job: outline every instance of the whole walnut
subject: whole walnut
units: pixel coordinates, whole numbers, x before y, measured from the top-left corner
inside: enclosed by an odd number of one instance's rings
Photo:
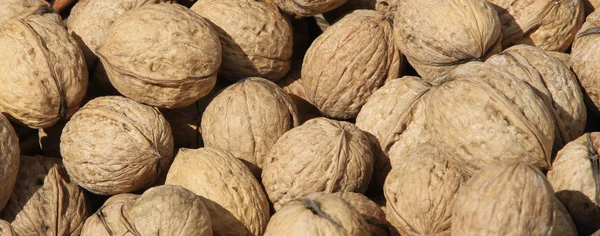
[[[62,235],[66,236],[73,235],[79,235],[86,219],[88,215],[88,208],[83,189],[71,181],[62,166],[58,165],[53,166],[43,180],[43,186],[33,193],[11,223],[17,235]],[[39,179],[34,178],[20,181],[32,181],[27,184],[34,185]],[[28,183],[21,183],[25,185]]]
[[[20,165],[20,155],[19,140],[14,129],[13,128],[10,123],[4,115],[0,114],[0,184],[0,208],[1,212],[7,204],[14,189],[17,178]]]
[[[505,50],[501,53],[491,57],[485,62],[490,64],[495,65],[507,70],[517,78],[522,80],[533,87],[538,96],[543,99],[556,122],[555,129],[555,135],[553,153],[555,153],[559,150],[567,143],[575,139],[583,134],[586,124],[586,108],[584,102],[583,95],[576,77],[570,69],[561,62],[538,47],[526,45],[516,45]]]
[[[545,50],[556,51],[566,51],[573,41],[575,35],[580,28],[584,20],[584,7],[580,0],[535,1],[529,0],[487,0],[497,10],[502,27],[502,43],[503,47],[507,47],[518,44],[526,44],[533,45]]]
[[[600,42],[600,11],[596,12],[596,11],[587,17],[587,19],[580,31],[578,32],[571,49],[571,66],[588,98],[587,104],[590,109],[597,114],[600,114],[600,92],[599,88],[600,84],[600,47],[598,42]]]
[[[297,110],[291,98],[280,88],[274,83],[263,78],[251,77],[228,87],[210,102],[202,116],[201,127],[205,146],[226,151],[243,160],[255,176],[259,176],[267,160],[266,156],[272,147],[283,134],[298,125]]]
[[[309,194],[305,196],[291,200],[287,203],[278,211],[273,216],[268,225],[264,235],[267,236],[286,235],[288,236],[303,235],[327,236],[331,235],[340,236],[344,235],[349,236],[357,236],[370,235],[369,225],[357,210],[349,203],[338,196],[318,192]]]
[[[371,94],[387,80],[396,79],[399,74],[401,56],[393,41],[393,33],[391,21],[382,14],[373,10],[356,10],[343,18],[330,27],[312,43],[304,58],[301,75],[307,90],[310,99],[326,116],[341,119],[354,119]]]
[[[462,185],[457,196],[452,215],[451,235],[566,235],[578,235],[570,215],[556,197],[549,182],[538,168],[524,163],[518,163],[504,162],[490,165],[483,169],[470,179],[466,184]]]
[[[483,0],[424,0],[420,1],[408,0],[399,0],[394,19],[394,34],[396,44],[421,77],[428,81],[438,82],[449,72],[461,64],[471,61],[480,61],[501,51],[501,25],[497,14],[490,4]]]
[[[369,140],[366,134],[353,124],[347,122],[331,120],[326,118],[315,118],[287,132],[275,144],[270,151],[262,173],[262,182],[275,210],[279,210],[283,204],[293,199],[309,193],[322,191],[328,193],[338,192],[342,191],[364,193],[367,188],[373,172],[373,156]]]
[[[78,111],[66,125],[61,136],[60,148],[64,164],[73,181],[93,193],[104,195],[111,195],[136,191],[149,187],[163,174],[167,171],[173,158],[173,140],[169,124],[157,109],[136,102],[127,98],[115,96],[107,96],[93,99]]]
[[[67,31],[58,16],[43,15],[31,15],[23,19],[15,19],[4,22],[0,27],[0,59],[0,71],[6,71],[0,78],[0,91],[3,95],[0,99],[0,111],[20,123],[32,128],[48,128],[60,119],[67,119],[78,109],[87,89],[88,73],[84,57],[75,40]]]
[[[444,157],[440,155],[435,146],[430,144],[422,144],[404,157],[400,157],[404,162],[394,167],[387,177],[384,188],[385,196],[387,200],[387,217],[390,221],[402,235],[441,235],[450,233],[451,217],[456,195],[464,179],[460,171],[450,164]]]
[[[219,73],[220,77],[232,81],[237,81],[250,77],[261,77],[273,81],[281,79],[289,70],[291,61],[293,41],[291,24],[279,12],[276,7],[268,3],[252,0],[219,0],[206,3],[198,1],[191,9],[212,23],[219,36],[222,45],[223,57],[222,67]]]
[[[115,195],[106,200],[104,203],[94,214],[87,218],[81,232],[82,236],[94,235],[95,236],[109,236],[117,232],[127,232],[126,225],[122,223],[122,206],[127,203],[133,202],[139,198],[139,195],[126,193]]]
[[[85,56],[89,68],[93,68],[98,59],[96,55],[96,50],[103,42],[106,36],[108,29],[118,17],[131,10],[147,4],[170,3],[174,0],[113,0],[109,1],[101,0],[79,0],[71,10],[68,19],[67,24],[68,32],[72,34],[77,41]]]
[[[275,4],[283,11],[298,18],[305,17],[314,16],[318,14],[328,12],[341,6],[348,1],[349,0],[321,0],[323,1],[300,0],[274,0]],[[350,0],[349,1],[356,1],[354,0]]]
[[[175,108],[187,106],[204,96],[214,87],[221,62],[221,47],[217,33],[208,21],[183,6],[176,4],[149,4],[129,11],[118,17],[108,29],[104,41],[97,49],[97,54],[101,61],[112,85],[122,94],[136,101],[146,104],[163,108]]]
[[[385,212],[381,209],[379,205],[371,200],[367,197],[359,193],[349,192],[337,192],[332,194],[341,198],[345,201],[349,203],[360,213],[367,223],[371,232],[371,235],[376,235],[380,236],[393,235],[391,231],[389,223],[387,222]]]
[[[180,149],[167,175],[166,184],[179,185],[195,193],[202,199],[210,214],[213,232],[217,235],[262,235],[270,217],[269,204],[260,184],[245,165],[240,160],[228,153],[212,148],[202,148],[198,149]]]
[[[11,19],[17,19],[24,18],[30,15],[38,14],[41,12],[51,12],[52,9],[47,1],[43,0],[4,0],[0,2],[0,24]]]
[[[600,187],[598,170],[599,166],[597,154],[600,147],[600,133],[595,132],[593,133],[587,133],[566,145],[563,149],[559,151],[557,156],[553,163],[553,167],[547,174],[548,179],[552,185],[557,197],[564,205],[576,224],[579,233],[588,235],[600,229]]]

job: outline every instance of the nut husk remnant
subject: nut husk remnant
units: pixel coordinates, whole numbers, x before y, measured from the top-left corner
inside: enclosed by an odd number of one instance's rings
[[[48,128],[60,119],[67,119],[78,109],[87,89],[88,79],[88,73],[84,57],[75,40],[67,31],[59,17],[42,14],[29,16],[23,19],[15,19],[4,22],[0,27],[0,59],[0,70],[5,72],[0,77],[0,91],[3,95],[0,99],[0,111],[15,120],[32,128]]]
[[[582,2],[577,0],[538,1],[532,0],[488,0],[495,8],[502,24],[502,43],[503,47],[507,47],[518,44],[526,44],[533,45],[545,50],[565,52],[572,43],[576,33],[580,29],[584,19],[584,8]]]
[[[350,236],[354,235],[358,236],[366,235],[370,235],[369,226],[358,210],[338,196],[317,192],[290,201],[274,214],[268,225],[264,235],[266,236],[287,235],[291,236],[300,235],[313,235],[317,236],[342,235]]]
[[[238,81],[247,77],[257,76],[274,81],[278,81],[288,72],[291,62],[293,39],[291,24],[279,12],[275,6],[265,2],[250,0],[215,0],[205,3],[201,1],[196,3],[191,9],[211,22],[218,33],[223,49],[223,63],[219,76],[230,81]]]
[[[288,94],[274,83],[262,78],[252,77],[241,81],[224,89],[221,93],[210,102],[202,116],[201,127],[205,146],[220,149],[228,152],[244,161],[255,176],[260,176],[261,170],[265,164],[267,155],[272,147],[283,134],[298,125],[297,111],[294,102]]]
[[[586,21],[580,31],[578,32],[571,49],[571,67],[577,76],[582,87],[587,95],[588,101],[586,101],[589,108],[597,114],[600,114],[600,55],[600,40],[600,11],[595,12],[588,16]]]
[[[284,203],[306,194],[319,191],[330,193],[343,191],[364,193],[368,186],[373,170],[373,156],[368,136],[354,125],[347,122],[331,120],[326,118],[315,118],[285,133],[272,148],[268,156],[267,164],[263,167],[262,182],[268,195],[276,210],[280,209]]]
[[[107,96],[93,99],[80,109],[67,124],[63,130],[60,146],[64,164],[73,181],[93,193],[104,195],[111,195],[136,191],[151,186],[159,176],[167,171],[173,157],[173,140],[170,127],[167,121],[155,108],[141,104],[127,98],[115,96]]]
[[[310,99],[325,115],[340,119],[348,119],[355,118],[361,108],[366,102],[369,96],[387,80],[396,79],[399,74],[401,59],[400,53],[394,44],[392,25],[390,20],[382,14],[373,10],[356,10],[343,18],[330,27],[313,42],[305,55],[302,67],[301,79],[306,86],[307,92]]]
[[[241,161],[230,154],[217,149],[207,148],[199,149],[180,149],[167,176],[166,183],[182,186],[200,196],[210,214],[213,230],[216,235],[262,235],[269,220],[270,216],[268,200],[258,181]]]
[[[396,44],[402,53],[406,56],[408,61],[426,81],[439,81],[449,72],[457,66],[470,61],[480,61],[501,51],[501,28],[500,21],[496,12],[489,3],[484,0],[426,0],[422,1],[406,0],[399,0],[394,19],[394,33]]]
[[[453,211],[451,231],[453,235],[485,235],[489,234],[506,235],[578,235],[573,222],[564,207],[556,197],[549,182],[541,171],[536,167],[523,163],[497,163],[484,168],[463,185],[459,191]]]
[[[97,53],[108,75],[110,82],[122,94],[132,99],[142,103],[163,108],[175,108],[187,106],[204,96],[214,87],[221,60],[221,48],[217,33],[208,21],[183,6],[176,4],[150,4],[128,11],[114,21],[107,31],[105,40],[97,49]]]

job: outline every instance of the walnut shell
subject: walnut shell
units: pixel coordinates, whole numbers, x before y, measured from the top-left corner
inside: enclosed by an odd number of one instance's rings
[[[451,217],[456,195],[463,181],[463,175],[443,157],[439,153],[434,145],[428,144],[422,144],[407,155],[401,158],[404,162],[394,167],[387,177],[384,188],[385,196],[387,200],[387,217],[390,221],[402,235],[441,235],[450,233]]]
[[[79,234],[88,215],[88,209],[83,190],[77,185],[72,183],[63,167],[59,165],[56,165],[49,170],[43,181],[43,186],[36,191],[27,201],[23,208],[16,216],[12,224],[15,232],[19,235],[79,235]],[[29,184],[34,184],[38,179],[34,178]]]
[[[359,193],[349,192],[338,192],[331,194],[341,198],[345,201],[349,203],[360,213],[365,220],[369,226],[370,231],[372,235],[384,236],[393,234],[390,231],[389,225],[386,220],[386,216],[384,211],[380,207],[380,206],[365,196]]]
[[[369,96],[387,80],[396,79],[399,74],[401,56],[393,42],[393,34],[391,22],[382,14],[373,10],[356,10],[343,18],[330,27],[312,43],[304,58],[301,74],[310,99],[326,116],[342,119],[348,119],[355,118],[362,107],[366,102]]]
[[[528,84],[518,79],[503,69],[482,62],[470,62],[459,67],[450,73],[440,85],[434,86],[428,94],[426,118],[436,144],[440,145],[440,149],[456,166],[470,176],[491,162],[514,160],[530,163],[542,169],[550,168],[551,153],[553,145],[555,124],[551,113],[543,101]]]
[[[159,176],[167,171],[173,158],[173,141],[169,124],[163,116],[154,108],[140,104],[130,99],[116,96],[107,96],[93,99],[78,111],[67,124],[63,130],[60,147],[64,165],[74,182],[96,194],[109,195],[136,191],[151,186]]]
[[[461,188],[458,193],[453,211],[451,230],[453,235],[485,235],[489,234],[510,235],[577,235],[577,232],[569,215],[553,193],[552,187],[543,174],[539,169],[524,163],[499,163],[488,166],[474,176],[465,184]]]
[[[262,235],[270,217],[268,201],[258,181],[241,161],[230,154],[213,148],[203,148],[199,149],[180,149],[167,176],[166,183],[184,187],[199,195],[211,214],[212,228],[216,235]]]
[[[78,109],[87,89],[88,74],[83,55],[76,42],[67,32],[62,23],[54,18],[41,15],[32,15],[22,19],[15,19],[4,22],[0,28],[0,59],[0,71],[11,72],[0,75],[0,91],[3,95],[0,99],[0,110],[11,118],[32,128],[45,128],[51,126],[59,120],[68,118]]]
[[[600,10],[599,12],[595,12],[588,16],[586,21],[580,31],[578,32],[571,49],[571,66],[578,78],[580,83],[588,98],[588,107],[597,114],[600,114],[600,59],[600,32]]]
[[[298,113],[299,124],[302,124],[307,121],[314,118],[319,117],[323,117],[323,115],[319,109],[310,101],[304,81],[300,79],[301,72],[302,60],[297,60],[292,62],[292,66],[288,74],[282,79],[277,83],[292,99],[297,109]]]
[[[20,157],[19,140],[14,129],[13,128],[7,118],[0,114],[0,183],[2,183],[0,186],[0,211],[5,208],[14,189],[20,165]]]
[[[277,10],[274,6],[264,2],[249,0],[221,0],[209,2],[211,4],[196,3],[191,9],[211,22],[219,35],[223,49],[223,61],[219,76],[231,81],[238,81],[247,77],[262,77],[274,81],[278,81],[288,72],[291,62],[293,39],[291,25]]]
[[[267,155],[272,147],[283,134],[298,125],[297,110],[291,98],[280,88],[274,83],[263,78],[251,77],[228,87],[210,102],[202,116],[201,127],[205,146],[224,150],[241,159],[256,176],[260,176],[261,171],[267,160]]]
[[[562,52],[568,49],[581,26],[584,20],[584,10],[582,2],[577,0],[538,1],[532,0],[487,0],[496,10],[502,25],[502,43],[503,47],[507,47],[518,44],[526,44],[533,45],[545,50]]]
[[[483,60],[492,55],[500,52],[501,36],[501,28],[500,21],[496,12],[485,0],[427,0],[423,1],[405,0],[399,0],[394,19],[394,31],[395,41],[400,50],[406,57],[408,61],[425,80],[436,82],[440,80],[449,72],[461,64],[471,61]]]
[[[343,191],[364,193],[368,186],[373,170],[373,156],[367,135],[351,123],[323,118],[315,118],[285,133],[272,148],[268,156],[267,164],[263,167],[262,182],[268,195],[277,211],[284,203],[308,193],[320,191],[330,193]]]
[[[24,207],[40,188],[43,188],[47,176],[52,168],[57,165],[62,165],[60,159],[56,158],[51,158],[43,156],[26,156],[22,155],[20,158],[20,164],[17,176],[18,181],[16,183],[8,202],[3,210],[1,214],[3,219],[10,222],[14,221],[17,214],[22,211]]]
[[[163,108],[173,108],[184,107],[191,104],[208,93],[214,87],[218,70],[221,63],[221,51],[220,42],[216,33],[210,23],[190,10],[178,4],[150,4],[128,11],[114,21],[107,31],[105,40],[97,49],[97,53],[112,84],[120,93],[139,102]]]
[[[44,0],[4,0],[0,2],[0,24],[11,19],[15,19],[24,18],[28,16],[37,14],[40,12],[45,12],[52,11],[48,2]]]
[[[563,149],[559,151],[557,156],[553,163],[553,168],[547,174],[549,180],[553,187],[557,197],[564,205],[569,212],[575,222],[580,233],[589,235],[600,228],[600,202],[597,201],[600,194],[592,168],[594,164],[591,159],[594,158],[595,153],[600,147],[600,133],[595,132],[586,134],[567,144]]]
[[[274,0],[275,4],[283,11],[298,18],[303,17],[307,17],[314,16],[318,14],[328,12],[339,7],[349,0],[324,0],[320,1],[302,0]],[[355,1],[351,0],[349,1]]]
[[[170,3],[174,0],[113,0],[109,1],[99,0],[79,0],[71,10],[69,16],[67,23],[68,32],[72,34],[77,41],[85,56],[89,68],[93,68],[98,59],[95,53],[98,46],[102,44],[106,36],[108,29],[116,19],[126,12],[147,4]]]
[[[9,222],[2,220],[0,220],[0,235],[7,236],[18,236],[14,230],[14,229],[10,224]]]
[[[570,69],[557,59],[551,56],[541,49],[533,46],[525,45],[516,45],[505,50],[501,53],[491,57],[485,62],[487,63],[501,67],[533,87],[538,96],[543,99],[556,122],[555,128],[554,153],[561,149],[565,144],[575,139],[584,133],[586,122],[586,109],[582,93],[577,79]]]
[[[546,51],[547,54],[552,56],[554,57],[563,63],[567,68],[571,68],[571,55],[567,53],[552,51]]]
[[[352,205],[338,196],[318,192],[310,194],[306,196],[292,200],[287,203],[278,211],[273,216],[268,225],[264,235],[269,236],[282,235],[293,236],[297,235],[334,236],[370,235],[369,225]]]
[[[139,195],[125,193],[127,194],[121,194],[115,195],[106,200],[102,206],[91,216],[87,218],[81,232],[82,236],[94,235],[95,236],[110,236],[112,234],[120,232],[127,232],[126,225],[122,223],[122,206],[127,203],[133,202],[139,198]]]
[[[209,236],[213,234],[209,212],[200,198],[192,192],[180,186],[167,185],[163,185],[148,189],[138,198],[134,201],[128,201],[123,204],[121,212],[123,216],[121,222],[126,225],[128,232],[115,232],[115,235],[124,235],[129,232],[134,233],[134,235],[165,235],[169,236],[184,235],[188,235]]]

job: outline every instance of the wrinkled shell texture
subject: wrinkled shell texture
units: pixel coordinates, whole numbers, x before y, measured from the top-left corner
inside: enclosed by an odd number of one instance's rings
[[[309,193],[321,191],[328,193],[344,191],[364,193],[368,186],[373,170],[373,156],[367,135],[354,125],[347,122],[331,120],[326,118],[315,118],[285,133],[272,148],[268,156],[268,161],[263,169],[262,183],[276,211],[286,202]]]
[[[322,0],[318,1],[308,0],[274,0],[275,3],[280,9],[289,14],[298,17],[307,17],[312,16],[330,11],[339,7],[349,0]],[[351,0],[349,1],[355,1]]]
[[[188,9],[177,4],[149,4],[127,12],[118,18],[109,28],[103,43],[97,50],[98,55],[107,73],[111,83],[120,93],[139,102],[163,108],[175,108],[187,106],[209,93],[215,84],[218,70],[222,59],[220,42],[217,34],[209,22]]]
[[[546,51],[546,53],[556,58],[569,68],[571,68],[571,55],[567,53],[552,51]]]
[[[18,214],[37,191],[44,186],[46,177],[51,169],[56,165],[61,165],[61,160],[57,158],[52,158],[41,156],[26,156],[22,155],[20,158],[20,164],[17,176],[18,181],[16,183],[14,189],[8,202],[1,214],[3,219],[12,222]]]
[[[173,0],[114,0],[110,1],[98,0],[81,0],[71,9],[67,23],[68,31],[75,37],[84,53],[88,66],[92,66],[98,59],[95,52],[99,45],[103,43],[108,29],[118,17],[131,10],[147,4],[169,3]]]
[[[298,235],[333,236],[370,235],[368,224],[354,207],[339,197],[330,194],[314,193],[301,198],[295,199],[285,204],[283,208],[275,213],[269,223],[264,236],[271,236],[286,235],[293,236]]]
[[[12,227],[9,222],[2,220],[0,220],[0,235],[7,236],[17,236],[16,233]]]
[[[332,195],[340,197],[354,207],[362,216],[369,225],[370,230],[372,235],[382,235],[380,236],[390,235],[389,228],[386,218],[385,212],[380,208],[380,206],[362,194],[358,193],[350,192],[337,192],[332,194]]]
[[[211,218],[207,209],[200,198],[192,192],[180,186],[166,185],[150,188],[134,201],[129,201],[123,204],[122,209],[123,222],[127,223],[127,229],[132,232],[136,232],[136,235],[165,235],[169,236],[188,235],[208,236],[213,235],[213,231],[211,227]],[[122,232],[121,234],[117,233],[116,235],[122,235],[127,232]]]
[[[507,70],[517,78],[522,80],[533,87],[539,97],[543,99],[554,118],[556,123],[554,150],[558,151],[567,143],[583,134],[586,123],[586,109],[582,93],[577,79],[570,69],[557,59],[547,54],[543,50],[533,46],[525,45],[516,45],[490,58],[485,62],[499,66]]]
[[[13,128],[8,120],[4,116],[0,114],[0,183],[2,183],[0,186],[0,211],[5,207],[13,191],[16,181],[20,164],[20,157],[19,140]]]
[[[503,47],[508,47],[517,44],[525,44],[534,45],[545,50],[564,52],[569,47],[582,24],[584,20],[584,8],[582,2],[577,0],[544,1],[532,0],[487,0],[497,10],[502,26],[502,43]]]
[[[321,112],[310,100],[304,81],[300,78],[301,72],[302,60],[297,60],[292,62],[292,67],[289,73],[282,79],[277,83],[292,99],[296,106],[298,113],[299,124],[302,124],[310,119],[324,116]]]
[[[272,147],[283,134],[298,125],[298,116],[294,102],[288,94],[274,83],[263,78],[251,77],[226,88],[214,99],[209,104],[202,116],[201,127],[205,146],[220,149],[228,152],[244,161],[256,176],[260,176],[261,170],[265,166],[266,156]]]
[[[482,62],[471,62],[457,68],[438,86],[433,87],[429,93],[427,108],[427,122],[432,128],[432,136],[436,143],[440,145],[441,149],[458,168],[470,175],[490,163],[502,161],[517,160],[529,163],[543,169],[549,169],[554,137],[555,124],[552,115],[541,98],[537,96],[533,88],[504,70]]]
[[[382,14],[373,10],[357,10],[346,16],[329,28],[314,41],[308,50],[304,58],[301,74],[310,99],[326,116],[342,119],[355,118],[371,94],[387,80],[395,79],[399,76],[400,60],[400,55],[394,44],[392,26],[390,21]]]
[[[43,186],[35,192],[23,207],[22,211],[19,212],[12,223],[13,228],[18,235],[79,235],[81,230],[88,215],[88,211],[83,189],[71,182],[65,170],[60,165],[55,165],[48,173],[44,180]]]
[[[98,97],[89,102],[77,112],[65,127],[61,136],[61,153],[63,157],[63,163],[74,182],[96,194],[110,195],[135,191],[150,186],[162,173],[166,173],[173,158],[173,141],[169,124],[161,114],[154,108],[140,104],[127,98],[114,96]]]
[[[451,230],[453,235],[578,235],[570,217],[562,205],[555,196],[552,187],[543,174],[535,167],[522,163],[502,163],[500,164],[492,165],[479,172],[469,180],[466,184],[462,186],[457,196],[453,213]]]
[[[270,217],[268,200],[259,183],[252,174],[242,162],[230,154],[217,149],[207,148],[199,149],[181,149],[176,157],[172,166],[168,173],[166,183],[182,186],[200,196],[210,213],[213,231],[218,235],[262,235]]]
[[[599,107],[600,109],[600,33],[600,11],[595,12],[588,16],[582,28],[577,34],[571,50],[571,58],[572,68],[579,80],[582,87],[592,103],[587,104],[595,113],[600,114]]]
[[[380,145],[381,152],[376,153],[375,160],[374,174],[370,184],[377,189],[382,189],[385,180],[395,160],[391,160],[394,156],[387,156],[392,146],[397,147],[402,152],[409,152],[420,144],[428,142],[432,139],[425,123],[424,96],[432,86],[418,77],[406,76],[398,79],[393,80],[378,90],[371,96],[358,115],[356,119],[356,125],[362,130],[374,136]]]
[[[387,177],[384,189],[387,202],[386,206],[388,219],[402,235],[433,235],[449,233],[451,221],[452,210],[458,190],[462,183],[463,178],[458,169],[452,166],[444,157],[439,155],[434,146],[427,144],[423,144],[403,158],[406,162],[394,167]]]
[[[564,205],[569,212],[579,229],[583,229],[593,232],[600,228],[600,204],[596,201],[596,197],[600,189],[596,189],[596,185],[590,160],[591,154],[589,149],[592,144],[596,150],[600,150],[600,133],[591,133],[590,137],[593,142],[590,144],[587,139],[587,134],[582,136],[566,145],[558,154],[553,163],[553,169],[548,172],[547,176],[554,189],[558,198]]]
[[[482,60],[500,51],[501,35],[501,27],[496,11],[484,0],[428,0],[422,1],[400,0],[394,19],[394,33],[396,44],[409,62],[423,78],[429,81],[438,81],[458,65],[472,60]]]
[[[200,2],[196,3],[191,9],[211,22],[219,35],[223,49],[223,61],[220,76],[228,80],[235,81],[254,76],[262,77],[274,81],[278,81],[289,71],[291,62],[293,40],[291,24],[279,13],[275,7],[267,3],[250,0],[219,0],[204,4]]]
[[[61,118],[68,118],[78,109],[87,89],[88,75],[84,57],[76,42],[67,32],[63,25],[51,17],[37,15],[33,15],[23,19],[16,19],[5,22],[0,28],[0,57],[4,59],[0,61],[0,71],[4,71],[0,77],[0,91],[3,95],[0,99],[0,110],[15,120],[32,128],[45,128],[51,126]]]
[[[24,18],[28,16],[33,14],[41,8],[50,7],[49,3],[43,0],[4,0],[0,2],[0,23],[7,21],[14,18]]]
[[[139,198],[139,195],[133,194],[119,194],[113,196],[106,200],[104,204],[92,215],[86,220],[81,233],[82,236],[94,235],[95,236],[111,236],[110,233],[127,232],[127,228],[122,222],[122,206],[127,203],[133,202]]]

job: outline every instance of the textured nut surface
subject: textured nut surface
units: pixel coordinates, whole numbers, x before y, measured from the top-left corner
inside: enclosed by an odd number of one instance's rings
[[[303,80],[301,80],[301,72],[302,60],[296,60],[292,62],[292,66],[288,74],[277,83],[292,99],[296,106],[298,113],[299,124],[302,124],[310,119],[323,116],[319,109],[311,102],[308,96],[307,90]]]
[[[554,154],[567,143],[583,134],[586,123],[586,109],[582,93],[576,77],[567,66],[541,49],[533,46],[525,45],[516,45],[505,50],[501,53],[491,57],[485,62],[490,64],[495,65],[507,70],[517,78],[522,80],[534,88],[534,90],[539,97],[543,99],[556,122],[555,130],[554,149]]]
[[[268,162],[263,168],[262,183],[276,211],[286,202],[306,194],[319,191],[330,193],[343,191],[364,193],[368,186],[373,170],[373,156],[367,135],[351,123],[323,118],[315,118],[285,133],[272,148],[268,156]]]
[[[227,80],[236,81],[249,77],[256,76],[265,78],[274,81],[281,79],[288,71],[290,67],[292,53],[293,39],[291,25],[278,11],[274,6],[264,2],[249,0],[221,0],[208,3],[197,2],[191,9],[211,22],[218,33],[223,49],[223,64],[219,75]]]
[[[32,15],[22,19],[15,19],[4,22],[0,28],[0,59],[0,71],[6,71],[0,78],[0,91],[3,95],[0,99],[0,110],[15,120],[32,128],[43,128],[48,127],[55,123],[61,118],[65,119],[69,117],[78,109],[87,89],[88,75],[84,57],[75,40],[69,35],[57,16],[39,15]]]
[[[535,167],[522,163],[499,163],[487,167],[471,178],[459,191],[453,212],[451,230],[453,235],[465,235],[469,234],[478,235],[494,234],[499,235],[578,235],[570,217],[562,204],[558,201],[550,184],[541,171]]]
[[[121,194],[115,195],[106,200],[104,203],[94,214],[87,218],[81,232],[82,236],[94,235],[97,236],[109,236],[118,233],[127,232],[126,225],[122,223],[122,206],[127,203],[133,202],[139,198],[139,195],[125,193],[127,194]]]
[[[423,78],[429,81],[439,81],[450,71],[460,64],[475,60],[482,60],[500,51],[501,37],[501,27],[496,11],[484,0],[429,0],[423,1],[399,0],[394,19],[394,33],[396,44],[409,62]]]
[[[61,165],[61,160],[57,158],[51,158],[43,156],[26,156],[22,155],[20,158],[20,163],[17,177],[17,181],[8,202],[2,212],[2,219],[12,222],[18,214],[39,189],[43,187],[46,178],[52,168],[57,165]]]
[[[134,201],[129,201],[123,204],[121,211],[124,223],[128,231],[138,235],[165,235],[169,236],[184,235],[188,235],[209,236],[213,234],[209,212],[200,198],[192,192],[180,186],[167,185],[163,185],[148,189],[138,198]],[[128,232],[123,232],[120,234],[125,234]]]
[[[217,34],[209,22],[183,6],[176,4],[150,4],[128,11],[114,21],[107,31],[106,36],[102,44],[97,48],[97,52],[112,85],[122,94],[139,102],[163,108],[175,108],[187,106],[204,96],[214,87],[218,70],[222,59],[220,42]]]
[[[135,191],[148,187],[162,174],[167,172],[173,157],[173,141],[169,124],[161,114],[154,108],[140,104],[130,99],[116,96],[107,96],[94,99],[89,102],[77,112],[64,128],[60,146],[64,164],[74,182],[96,194],[110,195]]]
[[[404,157],[398,157],[404,161],[392,169],[385,182],[384,190],[387,201],[387,218],[402,235],[437,235],[450,233],[451,217],[456,195],[463,181],[463,177],[458,170],[453,166],[440,154],[435,146],[430,144],[422,144]]]
[[[323,0],[319,1],[305,0],[274,0],[275,4],[283,11],[291,15],[298,17],[307,17],[312,16],[330,11],[339,7],[349,0]]]
[[[571,68],[571,55],[567,53],[552,51],[546,51],[546,53],[556,58],[564,64],[567,68]]]
[[[584,234],[593,232],[600,229],[600,204],[597,200],[597,196],[600,196],[600,189],[597,189],[594,175],[592,167],[593,150],[598,150],[600,147],[600,133],[590,133],[590,138],[592,142],[590,143],[586,134],[567,144],[558,154],[553,163],[553,168],[547,174],[549,180],[553,187],[557,197],[564,205],[572,217],[580,232]]]
[[[88,209],[83,190],[77,185],[72,182],[62,166],[56,165],[49,170],[43,181],[43,186],[36,191],[27,202],[16,216],[12,224],[15,231],[18,235],[79,235],[85,221],[88,215]],[[38,179],[33,179],[34,183]]]
[[[0,186],[0,209],[4,209],[8,202],[15,185],[20,164],[20,157],[19,140],[13,128],[8,120],[4,116],[0,114],[0,183],[2,183]]]
[[[292,200],[284,205],[283,208],[275,213],[269,223],[264,236],[277,235],[313,235],[317,236],[334,235],[371,235],[368,224],[361,215],[352,205],[341,198],[335,195],[316,192],[307,195],[303,197]]]
[[[70,12],[67,23],[68,30],[76,39],[85,56],[88,67],[92,67],[98,59],[95,53],[98,46],[102,44],[106,36],[108,29],[116,19],[128,11],[139,7],[148,4],[169,3],[173,0],[113,0],[109,1],[99,0],[80,0],[75,5]]]
[[[202,148],[200,149],[180,149],[168,173],[166,183],[185,187],[199,196],[207,207],[211,217],[213,231],[218,235],[262,235],[269,220],[270,216],[268,201],[259,183],[245,165],[239,160],[230,154],[213,148]]]
[[[307,92],[311,102],[317,106],[326,116],[342,119],[355,118],[361,108],[366,102],[369,96],[387,80],[396,79],[399,74],[401,56],[394,43],[392,25],[389,19],[379,12],[372,10],[355,10],[330,27],[313,42],[305,55],[302,67],[301,79],[306,86]]]
[[[541,98],[536,95],[534,89],[503,69],[482,62],[471,62],[456,68],[440,85],[432,87],[427,102],[427,123],[432,129],[432,137],[440,147],[440,151],[449,157],[452,163],[467,174],[471,175],[491,162],[514,160],[530,163],[542,169],[550,168],[551,153],[553,145],[555,125],[552,115]]]
[[[502,24],[502,43],[503,47],[507,47],[518,44],[525,44],[534,45],[544,50],[559,51],[565,51],[573,41],[576,33],[581,26],[584,20],[584,8],[582,2],[578,0],[544,1],[528,0],[487,0],[495,8]]]
[[[5,0],[0,2],[0,24],[11,19],[18,18],[24,18],[28,16],[36,13],[36,11],[46,11],[50,9],[50,5],[47,1],[41,0]]]
[[[386,216],[384,211],[382,210],[380,206],[362,194],[358,193],[350,192],[337,192],[332,194],[341,198],[345,201],[349,203],[359,212],[368,224],[372,235],[380,235],[382,236],[391,235],[389,225],[386,220]]]
[[[0,233],[1,235],[10,236],[17,236],[17,235],[13,228],[10,224],[10,223],[4,220],[0,220]]]
[[[582,87],[589,98],[588,105],[595,113],[600,114],[600,55],[600,40],[600,11],[593,13],[587,17],[586,21],[580,31],[578,32],[571,49],[571,67],[577,76]]]

